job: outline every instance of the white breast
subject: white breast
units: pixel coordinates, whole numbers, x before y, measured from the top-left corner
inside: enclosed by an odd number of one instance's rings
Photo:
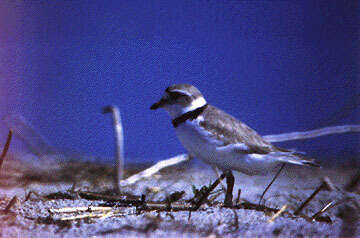
[[[214,138],[211,133],[202,128],[199,124],[203,119],[200,115],[197,119],[193,120],[188,120],[180,124],[176,129],[176,133],[180,141],[188,151],[191,154],[198,158],[206,161],[209,157],[213,157],[212,155],[216,149],[217,146],[221,146],[224,144],[220,141],[215,139]]]

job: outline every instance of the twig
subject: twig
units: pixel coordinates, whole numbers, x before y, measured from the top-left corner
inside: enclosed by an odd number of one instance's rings
[[[62,221],[64,221],[75,220],[89,218],[101,218],[107,215],[107,213],[101,213],[99,214],[85,214],[72,216],[68,217],[63,217],[59,219]]]
[[[207,198],[209,196],[210,192],[214,190],[219,183],[225,178],[226,174],[224,173],[206,190],[202,197],[197,201],[195,205],[192,209],[193,210],[197,210],[203,203]]]
[[[24,202],[28,201],[29,200],[32,193],[33,193],[31,190],[30,193],[29,191],[25,197]]]
[[[274,222],[277,217],[278,217],[287,209],[288,205],[286,203],[282,208],[273,215],[268,221],[268,223],[270,223]]]
[[[314,220],[318,217],[323,213],[329,209],[330,208],[334,206],[332,206],[334,202],[335,201],[332,201],[329,203],[324,207],[313,215],[311,218]]]
[[[13,132],[11,131],[13,130],[9,130],[9,132],[7,138],[6,143],[3,150],[1,155],[0,156],[0,170],[1,170],[3,162],[5,158],[9,148],[12,137]]]
[[[38,199],[40,199],[41,201],[45,201],[49,199],[47,199],[43,196],[34,191],[29,191],[27,195],[25,197],[24,202],[28,201],[33,193]]]
[[[122,203],[126,205],[131,205],[136,206],[142,204],[142,200],[136,199],[124,199],[122,195],[121,197],[117,196],[105,195],[96,193],[88,192],[81,192],[83,191],[79,192],[79,196],[82,198],[90,200],[103,200],[109,202],[117,202]]]
[[[175,202],[179,200],[185,195],[185,191],[176,191],[172,193],[168,196],[167,196],[165,200],[170,203]]]
[[[326,211],[337,206],[346,203],[344,202],[352,201],[356,203],[357,202],[354,198],[350,197],[347,197],[343,199],[338,201],[335,204],[334,201],[332,201],[329,203],[327,205],[317,212],[311,217],[313,221],[314,220],[318,219],[319,216]]]
[[[307,204],[322,190],[324,189],[327,190],[334,190],[334,185],[333,185],[328,177],[324,177],[323,181],[319,187],[315,189],[315,190],[300,206],[294,213],[296,215],[300,214],[300,213]]]
[[[115,106],[108,106],[103,108],[103,113],[112,113],[113,117],[113,122],[115,133],[116,155],[116,162],[114,178],[114,184],[116,189],[119,194],[120,192],[120,186],[121,188],[120,182],[123,178],[124,172],[124,142],[123,129],[120,112],[118,108]]]
[[[127,186],[135,183],[140,180],[151,176],[159,171],[164,168],[168,167],[190,160],[190,156],[186,154],[181,154],[166,160],[163,160],[148,168],[149,169],[144,170],[139,173],[132,176],[120,182],[120,186]]]
[[[267,186],[261,196],[259,201],[259,205],[260,205],[263,198],[266,193],[276,179],[279,175],[283,169],[285,167],[286,163],[283,163],[281,166],[281,167],[273,178],[272,180]]]
[[[219,190],[214,192],[212,196],[210,198],[210,194],[208,200],[210,202],[212,202],[220,196],[224,191],[221,189]]]
[[[115,215],[117,214],[112,211],[110,211],[106,213],[101,216],[100,219],[104,219]]]
[[[49,209],[49,212],[52,213],[64,213],[81,212],[86,212],[103,211],[110,211],[113,209],[110,207],[96,207],[91,206],[87,207],[68,207],[56,209]]]
[[[145,201],[144,197],[140,200],[116,200],[117,203],[110,205],[105,205],[97,207],[68,207],[56,209],[49,209],[49,213],[53,214],[72,213],[88,213],[86,214],[63,217],[60,221],[83,219],[90,218],[99,218],[103,219],[109,217],[122,214],[121,207],[136,206],[137,212],[146,211],[155,211],[159,212],[166,211],[189,211],[189,220],[192,211],[199,208],[207,198],[207,193],[210,193],[219,183],[219,179],[207,189],[198,202],[196,207],[190,203],[176,202],[170,204],[167,202],[161,202]],[[300,217],[310,222],[313,220],[320,222],[332,222],[328,217],[324,217],[319,215],[314,217],[309,217],[300,213],[298,216],[286,211],[284,207],[280,209],[267,207],[263,205],[258,205],[245,201],[232,207],[234,209],[246,209],[264,212],[265,213],[280,213],[277,215],[286,214],[289,218],[294,219]],[[328,209],[346,201],[345,199],[343,200],[331,205]],[[103,200],[109,201],[106,199],[100,199]],[[223,174],[222,179],[225,178]]]
[[[282,133],[284,134],[270,135],[264,136],[263,138],[269,142],[280,142],[294,140],[306,139],[310,138],[323,136],[332,134],[347,133],[360,132],[360,125],[345,125],[341,126],[327,127],[324,128],[307,131],[302,132]]]
[[[163,203],[147,202],[144,206],[140,207],[139,206],[139,210],[144,211],[150,211],[154,210],[159,211],[187,211],[192,210],[192,206],[188,204],[184,204],[172,203],[171,204],[167,203]]]
[[[15,204],[18,200],[17,196],[15,195],[10,201],[4,210],[5,213],[8,213],[10,210]]]
[[[211,165],[211,167],[215,173],[218,179],[220,177],[221,175],[219,172],[218,168],[215,166]],[[223,191],[226,191],[226,188],[222,180],[220,184]]]
[[[260,205],[245,201],[244,201],[239,204],[233,207],[233,208],[238,209],[245,209],[259,211],[266,213],[276,213],[280,210],[279,209],[268,207],[264,205]],[[296,215],[291,213],[287,211],[284,211],[283,214],[286,214],[290,218],[295,219],[299,217],[300,217],[310,222],[313,220],[309,217],[303,214]],[[327,217],[319,216],[315,218],[316,221],[321,222],[331,223],[331,219],[330,219]]]

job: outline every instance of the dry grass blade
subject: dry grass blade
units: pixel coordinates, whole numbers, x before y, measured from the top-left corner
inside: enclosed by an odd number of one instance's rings
[[[276,135],[269,135],[262,137],[269,142],[280,142],[294,140],[306,139],[311,138],[323,136],[332,134],[345,133],[349,133],[360,132],[360,125],[344,125],[342,126],[327,127],[308,131],[298,132],[285,133]]]
[[[221,175],[221,173],[220,173],[218,168],[215,166],[211,165],[212,170],[214,171],[218,179]],[[226,188],[224,184],[223,185],[223,181],[221,181],[220,185],[223,191],[225,192],[226,190]]]
[[[278,177],[285,166],[287,164],[283,163],[281,166],[281,167],[272,180],[265,189],[261,196],[259,200],[259,205],[260,205],[263,198],[268,190],[276,179]]]
[[[168,167],[190,160],[190,156],[186,154],[181,154],[166,160],[163,160],[159,162],[145,170],[141,171],[141,172],[121,181],[120,185],[123,186],[127,186],[133,184],[142,179],[148,178],[149,177],[153,175],[162,169]]]
[[[329,209],[329,208],[334,206],[332,206],[334,202],[335,201],[332,201],[329,203],[319,211],[315,213],[312,217],[313,221],[314,220],[318,217],[323,213]]]
[[[304,201],[294,213],[296,215],[300,214],[300,213],[307,204],[322,190],[328,190],[330,191],[335,189],[334,185],[332,183],[328,177],[324,177],[323,180],[323,181],[320,186],[316,188],[312,194]]]
[[[207,198],[211,192],[212,191],[216,188],[217,184],[218,186],[220,182],[224,179],[226,175],[224,174],[222,174],[206,191],[201,198],[200,198],[192,209],[192,210],[196,210],[199,209],[199,208]]]
[[[183,204],[171,203],[170,205],[165,203],[159,203],[151,202],[147,202],[147,203],[140,207],[139,206],[139,211],[152,211],[154,210],[159,212],[160,211],[188,211],[193,209],[193,207],[189,204]]]
[[[13,132],[11,131],[13,130],[10,130],[7,137],[6,143],[3,150],[1,155],[0,156],[0,170],[2,167],[2,165],[8,151],[12,137]]]
[[[109,202],[116,202],[121,203],[127,205],[137,206],[142,204],[144,202],[140,199],[124,199],[124,197],[122,196],[116,196],[106,195],[90,192],[84,192],[82,191],[78,193],[80,197],[89,200],[103,200]]]
[[[16,204],[17,201],[18,203],[18,199],[16,195],[10,200],[10,201],[4,210],[5,213],[8,213],[12,207]]]
[[[282,208],[273,215],[268,221],[268,223],[270,223],[274,222],[277,217],[278,217],[287,209],[288,205],[286,203]]]
[[[56,209],[49,209],[49,212],[52,213],[65,213],[82,212],[86,212],[103,211],[110,211],[113,209],[110,207],[95,207],[92,206],[88,207],[68,207]]]
[[[87,214],[77,215],[73,216],[65,217],[60,218],[61,221],[65,221],[76,220],[82,219],[97,218],[101,218],[107,215],[107,213],[93,214],[92,212],[91,214]]]

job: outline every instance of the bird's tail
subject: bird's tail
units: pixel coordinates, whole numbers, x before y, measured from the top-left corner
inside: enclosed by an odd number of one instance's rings
[[[314,159],[309,158],[298,152],[292,151],[277,151],[279,152],[274,152],[270,153],[273,158],[275,158],[280,161],[293,164],[303,165],[315,167],[319,167],[321,166],[317,163],[316,163]]]

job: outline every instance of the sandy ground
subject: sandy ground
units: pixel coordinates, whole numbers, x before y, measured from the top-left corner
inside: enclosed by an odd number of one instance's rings
[[[241,188],[241,195],[238,205],[233,208],[221,207],[224,196],[220,185],[215,189],[216,193],[209,195],[209,201],[196,211],[149,211],[133,204],[128,204],[86,199],[80,195],[81,191],[100,192],[104,195],[111,195],[111,167],[102,165],[87,163],[68,163],[49,167],[45,169],[30,168],[22,163],[6,161],[0,175],[0,237],[116,237],[120,236],[133,237],[329,237],[360,237],[358,204],[360,200],[359,187],[355,187],[353,192],[346,192],[342,189],[358,171],[358,167],[312,169],[288,166],[265,196],[264,205],[269,208],[279,209],[287,204],[286,212],[272,222],[268,220],[277,212],[246,206],[251,203],[257,204],[261,194],[273,175],[252,177],[235,173],[234,201],[237,197],[237,191]],[[211,184],[216,178],[215,173],[206,165],[191,162],[163,171],[150,179],[144,180],[130,187],[124,188],[120,197],[124,200],[140,200],[141,195],[146,195],[145,202],[154,201],[164,205],[175,192],[185,191],[179,201],[171,203],[181,206],[191,204],[188,200],[194,197],[194,188],[200,189],[202,186]],[[88,214],[100,214],[95,212],[51,213],[50,209],[69,207],[89,207],[91,206],[109,206],[115,214],[103,212],[103,217],[78,219],[70,221],[60,221],[65,217]],[[337,188],[333,191],[321,191],[302,212],[303,216],[294,216],[293,212],[314,190],[321,182],[322,176],[328,176]],[[311,221],[303,217],[310,217],[330,202],[337,202],[343,199],[350,199],[321,214],[322,221]],[[127,172],[131,174],[142,168],[132,166]],[[18,198],[10,208],[6,209],[14,195]],[[29,191],[35,192],[26,200]]]

